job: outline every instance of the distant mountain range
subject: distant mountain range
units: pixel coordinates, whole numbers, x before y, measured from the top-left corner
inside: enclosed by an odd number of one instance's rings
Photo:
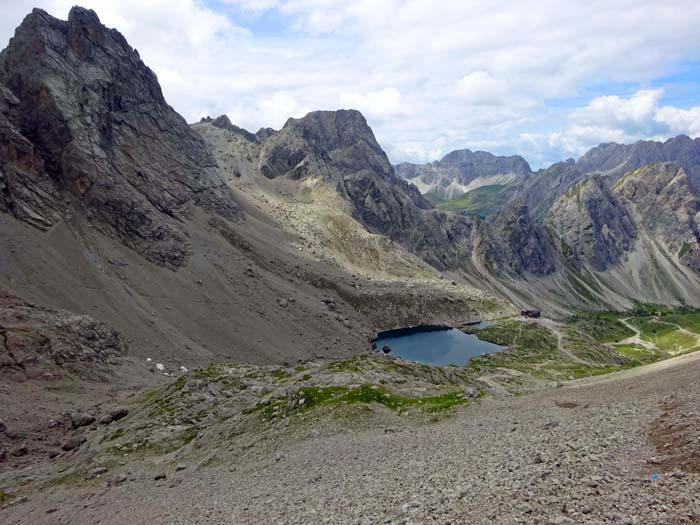
[[[485,217],[499,210],[509,199],[517,194],[527,195],[531,208],[543,209],[542,198],[551,206],[553,196],[560,196],[555,187],[555,194],[542,195],[542,185],[549,192],[552,178],[561,178],[561,188],[565,188],[573,182],[591,174],[598,174],[613,182],[628,171],[653,162],[676,162],[683,166],[695,188],[700,187],[700,139],[693,140],[683,134],[663,142],[641,141],[630,145],[607,143],[592,148],[576,162],[567,161],[555,164],[549,168],[533,172],[525,159],[520,156],[497,156],[487,152],[465,149],[452,151],[440,160],[424,164],[404,162],[394,166],[397,174],[416,186],[427,199],[441,209]],[[544,185],[540,180],[548,179]]]

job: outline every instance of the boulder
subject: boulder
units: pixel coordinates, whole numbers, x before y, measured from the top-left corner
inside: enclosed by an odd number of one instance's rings
[[[96,421],[96,417],[88,413],[79,412],[75,412],[70,415],[71,422],[74,428],[78,428],[90,425]]]
[[[61,446],[62,450],[66,451],[70,451],[79,448],[86,440],[85,436],[77,435],[73,435],[66,438],[63,442]]]

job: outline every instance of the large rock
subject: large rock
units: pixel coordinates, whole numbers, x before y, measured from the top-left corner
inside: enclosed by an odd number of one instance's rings
[[[189,240],[181,225],[198,207],[228,219],[236,218],[240,212],[216,169],[216,163],[201,139],[165,101],[155,75],[143,62],[118,31],[104,27],[93,11],[76,7],[71,10],[67,21],[61,21],[38,9],[27,16],[0,57],[0,128],[0,187],[2,194],[0,209],[36,226],[48,228],[63,216],[76,211],[83,212],[100,230],[117,238],[155,263],[175,269],[185,263],[191,251]]]
[[[126,351],[127,347],[119,332],[87,315],[81,315],[63,310],[54,310],[30,304],[4,291],[0,291],[0,372],[18,372],[28,376],[40,376],[47,373],[53,376],[64,371],[70,371],[86,377],[94,376],[101,366],[110,362],[122,355]]]

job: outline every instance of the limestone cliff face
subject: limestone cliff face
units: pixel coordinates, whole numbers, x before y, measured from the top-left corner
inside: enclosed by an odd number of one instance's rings
[[[484,245],[481,255],[489,268],[496,276],[505,277],[522,277],[529,275],[540,277],[548,275],[554,272],[556,268],[556,262],[551,245],[543,229],[532,219],[528,206],[521,200],[514,200],[508,204],[504,210],[487,223],[484,229]]]
[[[613,190],[634,212],[645,231],[672,256],[676,257],[686,266],[695,272],[700,274],[700,251],[699,247],[700,237],[698,226],[700,219],[700,201],[684,168],[675,163],[655,163],[630,172],[621,178]]]
[[[0,211],[12,214],[16,217],[40,229],[47,229],[60,220],[62,211],[65,207],[65,197],[62,190],[50,176],[47,171],[43,157],[31,141],[26,138],[14,123],[19,120],[18,108],[20,99],[0,83]]]
[[[619,262],[632,248],[637,235],[637,228],[625,207],[608,188],[599,176],[594,176],[575,186],[557,200],[549,211],[545,223],[555,243],[559,245],[561,256],[578,270],[587,267],[600,272]]]
[[[71,213],[83,213],[100,230],[114,236],[153,262],[172,268],[184,265],[190,252],[189,241],[179,223],[191,216],[195,206],[232,220],[240,213],[217,171],[215,162],[202,140],[165,101],[155,75],[140,59],[119,32],[102,26],[95,12],[76,7],[71,10],[68,21],[61,21],[40,10],[33,10],[18,28],[8,47],[0,55],[0,109],[4,147],[0,151],[2,171],[2,209],[38,227],[47,228]]]

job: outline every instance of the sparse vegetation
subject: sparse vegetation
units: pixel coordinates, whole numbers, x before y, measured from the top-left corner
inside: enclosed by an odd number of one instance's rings
[[[375,385],[365,384],[357,387],[335,386],[320,387],[312,386],[300,388],[296,396],[294,403],[290,405],[287,399],[273,399],[265,403],[260,404],[259,408],[268,419],[282,413],[286,414],[295,411],[301,412],[310,410],[316,407],[338,405],[369,404],[375,403],[396,411],[406,410],[413,407],[420,407],[423,412],[434,414],[465,403],[465,395],[461,392],[452,392],[440,395],[421,397],[405,397],[391,393],[384,385]]]
[[[617,342],[634,335],[633,331],[618,320],[625,315],[618,312],[604,311],[599,312],[580,312],[567,319],[567,323],[571,324],[592,337],[596,341],[600,343]]]
[[[502,207],[508,196],[507,186],[501,185],[485,185],[477,188],[461,195],[455,199],[447,200],[435,198],[431,201],[437,208],[442,210],[475,215],[479,217],[484,218],[496,212]]]

